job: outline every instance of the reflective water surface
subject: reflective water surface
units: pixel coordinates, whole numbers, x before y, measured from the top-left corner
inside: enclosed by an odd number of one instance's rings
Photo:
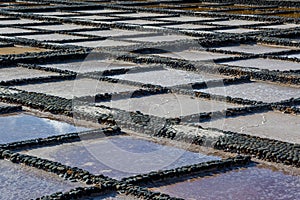
[[[148,141],[129,136],[122,136],[91,140],[84,140],[80,142],[51,147],[35,149],[24,152],[27,154],[36,156],[60,162],[64,164],[85,169],[95,174],[103,174],[110,177],[119,179],[130,176],[142,173],[146,173],[162,169],[169,169],[182,166],[189,165],[212,160],[220,159],[219,157],[209,156],[199,153],[190,152],[182,149],[161,145]]]
[[[69,133],[88,130],[87,128],[81,127],[77,127],[71,124],[54,120],[43,118],[38,117],[23,113],[20,114],[0,116],[0,144],[20,141],[38,138],[40,138]]]
[[[56,192],[66,192],[74,188],[78,187],[82,187],[85,185],[78,183],[73,183],[66,181],[59,177],[50,173],[30,167],[18,165],[4,160],[0,160],[0,200],[11,200],[34,199],[46,195],[50,195]]]
[[[202,199],[227,200],[229,199],[234,200],[239,200],[243,199],[252,200],[262,199],[267,200],[291,200],[300,199],[300,177],[298,176],[287,175],[279,171],[273,171],[267,168],[249,167],[251,168],[237,170],[218,175],[192,179],[185,181],[156,188],[152,188],[151,190],[167,193],[172,196],[183,198],[190,200]]]

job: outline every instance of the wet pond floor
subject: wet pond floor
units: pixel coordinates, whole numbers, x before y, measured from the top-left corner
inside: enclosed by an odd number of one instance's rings
[[[279,25],[275,25],[261,26],[257,28],[268,29],[285,29],[296,28],[300,27],[300,25],[298,24],[283,24]]]
[[[236,170],[211,176],[207,176],[199,178],[195,178],[170,184],[167,183],[163,186],[159,187],[155,186],[151,186],[151,190],[154,191],[166,193],[172,196],[182,198],[189,200],[202,199],[227,200],[229,199],[234,200],[239,200],[243,199],[252,200],[262,199],[269,200],[291,200],[300,199],[300,176],[287,175],[280,171],[273,171],[269,168],[255,167],[249,167]]]
[[[134,91],[140,88],[139,87],[117,84],[103,81],[99,81],[95,79],[82,78],[82,79],[78,78],[80,79],[47,83],[37,84],[33,84],[18,86],[15,88],[32,92],[36,92],[43,93],[60,97],[71,99],[75,97],[89,96],[93,96],[97,94],[106,93],[122,92],[129,91]]]
[[[74,33],[85,35],[99,36],[106,37],[110,37],[125,36],[129,36],[143,34],[151,33],[152,32],[139,31],[135,31],[119,29],[112,29],[110,30],[102,30],[84,31],[76,32]]]
[[[71,45],[85,47],[95,48],[98,47],[107,47],[124,46],[129,46],[137,44],[137,43],[121,41],[110,40],[108,39],[106,40],[91,41],[79,42],[63,43],[63,45]]]
[[[195,39],[192,37],[180,35],[163,35],[161,36],[152,36],[142,37],[138,37],[122,38],[122,40],[127,40],[141,42],[172,42],[180,40]]]
[[[162,169],[169,169],[203,162],[211,160],[217,160],[221,158],[214,156],[210,156],[200,153],[196,153],[173,147],[161,145],[153,142],[136,137],[128,136],[114,136],[116,137],[102,138],[91,140],[83,140],[80,142],[65,144],[57,146],[34,149],[22,152],[27,154],[36,156],[63,163],[63,164],[84,169],[95,174],[103,174],[112,178],[121,179],[121,178]]]
[[[221,64],[225,64],[225,65],[242,67],[255,68],[262,69],[275,70],[284,71],[295,70],[299,70],[300,68],[300,63],[298,62],[294,62],[279,60],[265,59],[259,58],[256,58],[252,59],[240,60],[228,62],[219,63]],[[288,57],[294,57],[293,55],[289,55]]]
[[[218,50],[230,51],[237,52],[247,53],[256,54],[270,53],[286,51],[293,49],[291,48],[281,47],[264,45],[260,44],[240,44],[242,45],[231,46],[227,46],[215,48]]]
[[[78,132],[88,130],[90,129],[82,127],[77,127],[71,124],[50,119],[46,118],[42,118],[27,114],[28,113],[19,113],[21,114],[0,115],[0,128],[1,126],[0,135],[0,144],[2,144],[33,139],[37,138],[41,138],[69,133]]]
[[[22,33],[27,33],[29,34],[35,31],[32,30],[29,30],[20,28],[6,27],[1,27],[0,30],[0,34],[12,34],[19,33],[17,34]]]
[[[235,107],[241,107],[241,105],[234,104],[218,101],[202,99],[195,98],[188,96],[184,95],[170,94],[164,94],[160,95],[155,95],[144,97],[139,98],[121,99],[120,100],[112,98],[112,101],[106,102],[97,103],[97,105],[104,105],[110,107],[128,111],[139,111],[143,113],[161,117],[176,117],[202,113],[220,111]]]
[[[214,32],[229,33],[239,34],[246,33],[250,33],[260,31],[255,29],[239,28],[235,28],[233,29],[225,29],[217,30]]]
[[[25,68],[21,67],[11,67],[9,68],[0,68],[0,81],[7,81],[17,79],[33,78],[38,77],[45,77],[49,76],[60,75],[57,73],[49,72],[32,69]]]
[[[204,82],[212,80],[220,80],[224,78],[220,75],[211,74],[203,73],[197,73],[189,72],[181,70],[169,69],[162,69],[164,70],[146,71],[148,72],[138,73],[129,73],[121,75],[111,76],[115,78],[123,80],[127,80],[141,83],[158,85],[166,87],[197,82]]]
[[[282,114],[284,113],[269,111],[271,112],[253,114],[249,115],[235,117],[229,118],[231,117],[211,121],[199,124],[203,127],[211,127],[216,128],[227,131],[232,131],[234,132],[247,134],[264,138],[276,139],[281,141],[300,144],[300,136],[299,132],[300,128],[300,116],[293,115],[289,114]]]
[[[55,31],[72,30],[78,30],[80,29],[95,28],[91,26],[85,26],[70,24],[60,24],[58,25],[50,25],[34,26],[28,26],[28,28],[33,28],[43,30]]]
[[[22,200],[33,199],[38,198],[45,195],[50,195],[56,192],[66,192],[74,188],[78,187],[82,187],[85,185],[78,183],[73,183],[66,181],[59,177],[50,173],[44,171],[29,167],[11,163],[10,161],[0,160],[0,200]]]
[[[216,25],[231,26],[236,26],[249,25],[260,24],[264,24],[265,22],[256,21],[242,20],[225,20],[227,21],[223,21],[207,22],[210,24]]]
[[[291,87],[283,85],[279,85],[271,83],[255,82],[250,83],[240,84],[235,85],[231,85],[223,87],[218,87],[199,90],[198,91],[217,95],[228,96],[235,98],[239,98],[270,103],[273,102],[277,102],[290,99],[291,98],[299,98],[300,96],[300,88],[295,87]]]
[[[189,50],[183,50],[185,51],[171,52],[158,54],[154,54],[152,55],[157,55],[163,57],[167,57],[171,58],[182,59],[192,61],[200,61],[218,59],[223,58],[236,57],[236,55],[229,54],[225,54],[209,52],[205,51]]]
[[[132,63],[119,61],[111,60],[107,59],[106,61],[100,58],[96,60],[88,60],[90,59],[76,61],[76,60],[68,62],[51,64],[40,65],[43,67],[59,69],[63,70],[67,70],[79,73],[96,72],[115,69],[119,69],[123,68],[128,69],[139,66],[137,65],[139,64],[134,64]]]
[[[87,37],[76,36],[72,35],[62,34],[52,33],[54,34],[38,34],[22,36],[17,36],[17,38],[34,39],[32,40],[43,41],[53,41],[53,42],[57,41],[70,40],[83,39],[87,39]]]

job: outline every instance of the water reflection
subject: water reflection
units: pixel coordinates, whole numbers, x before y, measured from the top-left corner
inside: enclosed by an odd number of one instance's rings
[[[200,178],[193,179],[157,188],[152,188],[152,190],[166,193],[172,196],[188,199],[203,199],[226,200],[230,199],[235,200],[245,199],[249,200],[264,199],[273,200],[278,199],[291,200],[300,199],[300,177],[298,176],[287,175],[279,171],[273,171],[267,168],[249,167],[250,168],[236,170],[222,174]]]
[[[77,127],[73,125],[63,122],[61,122],[45,118],[41,118],[34,116],[26,114],[17,114],[19,115],[0,116],[0,128],[1,126],[0,135],[0,142],[1,144],[20,141],[38,138],[46,137],[63,134],[74,132],[83,131],[89,129],[82,127]]]

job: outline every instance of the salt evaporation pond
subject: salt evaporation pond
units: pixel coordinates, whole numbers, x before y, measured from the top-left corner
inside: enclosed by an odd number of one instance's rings
[[[173,147],[162,145],[149,141],[130,136],[118,136],[114,137],[90,140],[83,140],[79,142],[50,147],[29,150],[24,153],[59,162],[68,165],[81,168],[95,174],[103,174],[112,178],[120,179],[125,177],[162,169],[168,169],[214,160],[218,160],[221,158],[214,156],[208,156],[201,153],[196,153]]]
[[[143,113],[161,117],[174,117],[185,116],[193,114],[197,114],[209,112],[222,111],[231,108],[238,107],[242,107],[241,105],[229,103],[221,101],[207,100],[206,99],[194,98],[186,95],[168,94],[162,94],[160,95],[153,95],[139,98],[121,99],[116,99],[115,100],[113,96],[111,101],[96,103],[96,105],[104,105],[110,107],[128,111],[139,111]]]
[[[1,126],[0,135],[0,144],[2,144],[14,142],[27,140],[32,139],[41,138],[69,133],[82,131],[89,130],[88,128],[74,126],[74,125],[63,122],[57,121],[51,119],[43,118],[38,117],[23,113],[19,114],[13,115],[0,115],[0,128]]]
[[[271,111],[264,113],[259,113],[234,117],[230,117],[214,120],[207,122],[200,123],[201,126],[207,128],[217,128],[222,130],[235,132],[240,133],[247,134],[264,138],[268,138],[282,141],[292,143],[296,143],[300,144],[300,137],[299,133],[300,127],[300,116],[293,115],[289,114],[284,114],[280,112],[275,112]]]
[[[223,64],[231,66],[245,67],[262,69],[275,70],[284,71],[295,70],[299,70],[300,68],[300,63],[296,62],[285,61],[281,60],[266,59],[260,58],[252,58],[254,59],[236,60],[238,61],[223,62],[219,64]]]
[[[79,78],[75,80],[70,80],[54,82],[38,84],[31,84],[19,86],[15,88],[31,92],[36,92],[43,93],[64,98],[71,99],[75,97],[90,96],[95,96],[96,94],[109,93],[121,92],[130,91],[134,92],[134,91],[139,89],[138,87],[107,82],[94,79],[84,78]]]
[[[270,46],[259,44],[240,44],[242,45],[229,46],[219,47],[214,49],[228,51],[238,52],[256,54],[272,53],[279,52],[288,51],[292,49],[293,48],[288,48],[277,46]]]
[[[300,88],[296,87],[291,87],[284,85],[279,85],[270,83],[260,82],[250,82],[252,83],[236,84],[223,87],[212,87],[207,89],[195,90],[198,91],[216,95],[229,96],[235,98],[239,98],[257,101],[260,101],[268,103],[277,102],[290,99],[293,98],[299,98],[300,96]]]
[[[171,184],[166,183],[166,186],[151,188],[151,190],[168,194],[172,196],[189,200],[199,199],[208,200],[206,199],[223,200],[239,200],[243,199],[252,200],[262,199],[269,200],[291,200],[300,199],[300,177],[285,174],[279,171],[273,171],[267,168],[249,167],[215,175],[191,179]]]
[[[223,78],[222,76],[213,74],[201,73],[197,73],[189,72],[181,70],[169,69],[164,69],[162,70],[148,71],[141,73],[129,73],[120,75],[112,76],[110,77],[123,80],[127,80],[147,84],[151,84],[158,85],[166,87],[178,85],[191,83],[198,82],[204,82],[214,80],[222,80]]]
[[[83,187],[83,184],[66,181],[59,177],[53,174],[37,169],[26,166],[22,166],[17,164],[14,164],[9,161],[4,160],[0,160],[0,200],[20,200],[35,199],[41,197],[45,195],[50,195],[57,192],[66,192],[74,188],[79,187]]]

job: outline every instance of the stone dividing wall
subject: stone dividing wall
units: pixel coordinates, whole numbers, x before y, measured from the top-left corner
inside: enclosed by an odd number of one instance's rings
[[[224,137],[220,137],[218,141],[216,142],[214,148],[232,152],[238,152],[253,156],[260,159],[272,162],[282,163],[288,165],[292,165],[296,167],[300,167],[300,144],[293,144],[285,142],[277,141],[278,140],[264,139],[262,138],[229,132],[228,131]]]
[[[60,163],[39,158],[32,156],[24,155],[8,150],[9,149],[13,150],[22,149],[35,148],[43,146],[56,145],[77,141],[79,140],[79,136],[89,137],[98,137],[99,132],[103,133],[107,136],[118,134],[120,134],[120,130],[117,126],[112,128],[107,128],[96,131],[88,131],[80,133],[73,133],[64,135],[25,141],[2,145],[0,151],[0,159],[4,159],[9,160],[14,163],[23,164],[50,172],[56,174],[65,179],[73,181],[78,181],[83,182],[89,185],[94,185],[96,186],[81,188],[77,188],[65,193],[56,193],[49,196],[45,196],[37,199],[78,199],[93,194],[94,195],[112,191],[117,191],[129,195],[144,199],[176,199],[164,194],[153,192],[141,187],[132,185],[134,183],[146,183],[150,180],[155,181],[174,178],[180,176],[206,172],[207,171],[214,171],[239,166],[243,166],[249,164],[250,160],[250,157],[244,157],[240,156],[219,161],[213,161],[177,168],[172,170],[168,170],[160,172],[152,172],[148,174],[139,175],[127,178],[121,181],[117,181],[101,175],[96,176],[84,170],[64,165]]]
[[[0,100],[4,102],[11,103],[21,104],[25,106],[43,111],[49,112],[55,114],[63,114],[69,116],[73,115],[72,114],[72,100],[70,100],[54,96],[44,94],[40,93],[29,92],[23,91],[18,91],[20,92],[9,94],[1,93],[0,96]]]
[[[45,138],[37,138],[35,139],[18,142],[16,142],[0,145],[0,148],[13,151],[22,150],[30,148],[37,148],[45,146],[62,145],[60,144],[75,142],[80,141],[81,137],[82,138],[88,139],[105,137],[123,134],[118,126],[113,126],[111,127],[103,128],[101,129],[88,131],[72,133],[54,136],[49,137]]]
[[[25,106],[57,114],[63,114],[69,116],[80,116],[86,119],[113,126],[106,129],[98,130],[106,135],[113,135],[122,134],[120,128],[128,128],[132,130],[153,136],[188,142],[204,146],[209,144],[218,149],[231,152],[247,154],[260,159],[300,167],[299,162],[300,149],[299,145],[230,132],[223,132],[224,136],[215,137],[188,135],[187,133],[177,132],[171,126],[181,124],[182,118],[162,118],[144,114],[140,112],[129,112],[107,107],[100,107],[107,110],[117,112],[116,117],[103,113],[96,115],[73,110],[72,101],[66,99],[43,94],[16,90],[16,93],[7,94],[1,93],[0,100],[12,103],[19,103]],[[79,141],[79,136],[98,137],[97,131],[82,133],[75,133],[14,143],[0,145],[0,158],[9,160],[14,163],[21,163],[54,173],[68,180],[84,182],[92,187],[77,188],[65,193],[56,193],[52,195],[39,198],[40,199],[61,199],[80,198],[89,195],[116,191],[144,199],[176,199],[164,194],[151,192],[145,188],[132,185],[137,184],[165,180],[201,172],[205,170],[217,170],[238,165],[247,165],[250,161],[250,157],[242,156],[220,161],[215,161],[188,166],[165,171],[158,171],[126,178],[121,181],[117,181],[104,176],[95,176],[87,171],[42,159],[13,152],[12,150],[41,147]],[[192,85],[182,85],[180,89],[174,87],[168,88],[147,84],[148,85],[122,80],[122,84],[141,86],[143,88],[131,94],[133,98],[151,95],[169,93],[191,94],[197,98],[217,99],[249,106],[245,108],[229,109],[224,111],[226,116],[240,115],[255,112],[260,112],[268,110],[278,110],[295,114],[299,114],[299,108],[291,107],[300,103],[293,99],[275,104],[262,104],[258,102],[227,97],[216,96],[198,92],[194,93],[184,88],[191,88]],[[30,40],[4,40],[0,41],[40,47],[58,51],[10,56],[0,56],[2,63],[6,64],[47,62],[58,58],[62,60],[69,58],[85,57],[91,50],[90,48],[64,47],[57,45],[47,45],[42,42],[34,42]],[[269,30],[258,37],[254,34],[246,34],[242,37],[223,34],[211,35],[183,32],[188,35],[209,37],[203,41],[197,40],[200,44],[206,47],[251,42],[262,42],[268,44],[278,44],[288,46],[300,46],[288,40],[273,38],[277,36],[298,35],[299,29],[292,33],[280,30],[276,31]],[[237,69],[206,64],[200,68],[212,72],[235,75],[244,75],[245,77],[223,80],[224,84],[237,84],[247,82],[251,79],[293,84],[299,84],[299,71],[288,71],[284,72],[266,71],[253,72],[238,68]],[[147,63],[164,64],[171,68],[195,71],[198,66],[194,63],[165,58],[144,58],[130,54],[122,53],[117,59],[133,61],[139,63]],[[79,22],[67,19],[49,19],[24,13],[24,14],[11,14],[7,16],[22,17],[33,19],[42,19],[50,21],[44,24],[63,22],[90,25],[100,28],[121,28],[127,30],[144,30],[140,27],[133,27],[129,25],[113,25],[97,24],[89,22]],[[41,79],[26,79],[1,82],[0,85],[5,86],[51,81],[74,79],[77,74],[66,71],[56,70],[64,75],[57,77],[48,77]],[[197,16],[224,17],[232,19],[252,19],[268,21],[277,24],[288,22],[300,22],[295,20],[264,16],[250,17],[240,17],[228,14],[201,14]],[[102,76],[122,74],[128,72],[124,69],[119,70],[110,70],[99,74],[95,73],[85,75],[91,78],[98,78]],[[95,9],[93,3],[71,3],[64,9]],[[110,100],[112,95],[122,98],[129,93],[118,93],[116,94],[102,94],[96,95],[96,101]],[[212,114],[216,115],[216,113],[202,113],[185,117],[200,120],[210,119]],[[53,11],[62,6],[54,6],[43,9],[29,9],[21,7],[18,11]],[[173,10],[128,8],[133,11],[142,10],[158,11],[162,13],[174,13]],[[136,4],[129,3],[120,5],[108,5],[107,8],[125,8]],[[34,65],[22,65],[26,67],[42,70],[52,70]],[[83,105],[93,97],[87,97],[76,99]],[[101,81],[118,82],[118,79],[101,77]],[[205,88],[205,83],[195,83],[192,88]],[[242,58],[253,58],[257,56],[240,53]],[[286,2],[279,5],[297,6],[295,3]],[[181,14],[194,15],[194,13],[184,10]],[[279,58],[279,54],[275,53],[268,58]],[[142,48],[144,44],[140,44],[130,48]],[[265,2],[253,0],[252,2],[259,4]],[[214,2],[223,2],[223,0],[210,0]],[[84,41],[98,39],[102,38],[91,38]],[[235,60],[236,58],[231,57],[226,60]],[[108,48],[108,52],[116,49]],[[266,55],[260,55],[256,57],[266,57]],[[122,48],[125,52],[129,48]],[[233,3],[242,1],[233,0]],[[217,61],[226,61],[225,58]],[[298,58],[292,61],[299,62]],[[5,10],[0,13],[7,14]],[[54,0],[50,2],[60,3]],[[168,44],[163,42],[159,45]],[[220,115],[225,115],[221,111]],[[2,112],[11,112],[6,110]],[[218,51],[208,50],[212,52]]]
[[[252,159],[248,156],[238,156],[236,157],[223,160],[218,160],[201,163],[188,166],[178,167],[178,168],[162,171],[151,172],[147,174],[142,174],[122,179],[122,181],[124,181],[131,184],[146,184],[155,182],[160,181],[164,181],[185,176],[188,176],[196,174],[198,175],[202,173],[206,173],[211,171],[217,171],[222,169],[238,167],[244,166],[249,164],[251,160]]]
[[[67,180],[84,182],[89,185],[93,184],[97,187],[77,188],[65,193],[56,193],[52,195],[39,198],[37,199],[78,199],[88,195],[103,193],[111,191],[117,191],[129,195],[144,199],[167,199],[174,200],[178,198],[173,198],[168,195],[155,192],[155,193],[141,187],[132,185],[132,183],[148,183],[149,180],[156,181],[174,178],[180,176],[206,172],[209,171],[216,171],[228,168],[247,165],[250,161],[250,157],[244,157],[240,156],[219,161],[213,161],[177,168],[176,169],[159,172],[152,172],[148,174],[139,175],[127,178],[121,181],[117,181],[113,179],[100,175],[95,176],[84,170],[67,166],[60,163],[39,158],[32,156],[24,155],[0,148],[0,159],[4,159],[9,160],[14,163],[23,164],[50,172],[58,175]]]
[[[4,106],[0,105],[0,114],[6,114],[15,112],[19,112],[22,111],[22,106],[9,106],[11,105],[7,106],[6,105]]]

